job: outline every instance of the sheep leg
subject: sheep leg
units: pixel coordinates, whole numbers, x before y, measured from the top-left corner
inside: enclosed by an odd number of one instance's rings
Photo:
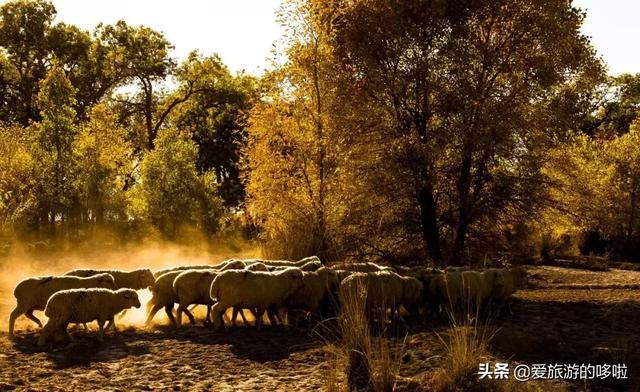
[[[231,322],[231,326],[234,327],[236,326],[236,321],[238,318],[238,312],[240,312],[236,306],[235,305],[232,309],[231,307],[231,320],[228,320]]]
[[[9,319],[9,330],[8,335],[9,333],[9,338],[13,338],[14,334],[13,333],[14,329],[15,321],[20,315],[24,314],[24,312],[20,307],[16,306],[16,307],[11,313]]]
[[[205,316],[204,324],[206,325],[210,324],[211,308],[212,305],[208,305],[210,304],[206,305],[207,309],[206,318]]]
[[[147,302],[146,307],[146,313],[144,313],[148,316],[151,313],[153,308],[157,305],[153,297],[152,299]],[[156,311],[157,313],[157,310]]]
[[[187,309],[181,304],[180,304],[177,309],[176,322],[177,320],[176,327],[179,328],[180,328],[182,324],[182,314],[184,309]]]
[[[244,309],[241,308],[239,312],[245,326],[249,326],[250,324],[246,318],[245,314],[244,313]],[[255,315],[255,313],[254,311],[250,309],[251,313]]]
[[[25,313],[25,316],[36,323],[41,329],[43,326],[41,322],[33,313],[34,310],[32,309]]]
[[[274,326],[279,324],[281,320],[278,317],[278,316],[272,307],[267,307],[265,310],[266,315],[268,320],[269,320],[269,324]],[[264,321],[264,317],[262,317],[262,321]]]
[[[398,305],[393,305],[391,308],[391,325],[394,329],[395,328],[399,325],[400,325],[400,321],[402,321],[402,317],[400,313],[400,309]]]
[[[183,311],[186,314],[190,321],[192,325],[196,325],[196,321],[193,315],[188,309],[188,305],[186,305],[180,304],[177,309],[177,313],[176,318],[177,322],[176,325],[178,328],[181,327],[182,323],[182,315]]]
[[[258,330],[261,330],[261,328],[263,321],[263,317],[266,310],[266,309],[259,307],[257,309],[257,314],[258,316],[256,324]]]
[[[98,320],[98,325],[99,329],[98,334],[98,341],[100,342],[104,342],[104,332],[105,328],[104,327],[105,321],[103,320]]]
[[[276,322],[280,321],[280,324],[284,325],[288,325],[288,321],[287,318],[288,314],[287,309],[283,308],[279,308],[273,313],[273,317],[276,321]],[[269,322],[271,322],[271,319],[269,319]]]
[[[230,322],[231,322],[231,326],[236,326],[236,324],[238,313],[243,313],[243,311],[237,307],[235,305],[232,309],[232,316]]]
[[[66,343],[72,341],[73,339],[69,333],[68,330],[68,323],[65,323],[59,328],[58,333],[59,331],[62,335],[62,340]]]
[[[195,318],[191,312],[185,307],[183,310],[185,314],[186,314],[189,319],[191,324],[194,325],[196,325],[196,321]]]
[[[116,334],[118,331],[118,330],[114,321],[114,317],[111,317],[108,321],[106,326],[105,329],[105,330],[109,328],[109,327],[113,327],[112,328]]]
[[[219,309],[225,309],[220,307],[220,302],[215,303],[212,308],[212,313],[214,325],[214,329],[217,330],[221,329],[224,325],[224,323],[222,317],[222,313]]]
[[[162,306],[158,304],[153,304],[149,311],[147,313],[147,318],[145,322],[146,325],[149,325],[151,322],[156,313],[162,308]],[[171,316],[172,317],[173,317],[172,313]]]
[[[42,346],[46,343],[48,339],[50,334],[54,331],[55,328],[53,326],[51,321],[44,326],[40,333],[37,344],[38,346]]]
[[[165,312],[167,315],[171,323],[174,328],[177,327],[177,322],[173,313],[173,303],[172,303],[164,306]]]

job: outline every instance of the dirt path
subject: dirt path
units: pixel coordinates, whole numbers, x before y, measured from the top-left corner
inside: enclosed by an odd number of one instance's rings
[[[123,391],[140,390],[200,390],[205,391],[268,390],[280,390],[284,388],[305,391],[317,390],[322,384],[324,352],[306,332],[294,330],[285,331],[280,328],[267,328],[262,331],[240,328],[222,333],[214,333],[206,327],[191,327],[178,332],[166,330],[143,331],[130,329],[117,336],[109,336],[104,344],[97,343],[92,335],[79,331],[75,335],[77,340],[69,346],[49,352],[40,351],[35,347],[36,333],[21,334],[16,344],[10,343],[4,333],[0,338],[0,390],[28,388],[34,390],[80,390],[99,385],[103,390]]]

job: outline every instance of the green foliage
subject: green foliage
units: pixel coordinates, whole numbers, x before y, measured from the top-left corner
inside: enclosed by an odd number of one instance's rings
[[[8,105],[0,109],[0,120],[8,122],[17,122],[25,126],[32,120],[39,120],[40,116],[35,100],[40,84],[54,63],[50,60],[55,58],[60,66],[66,70],[67,76],[77,91],[77,101],[73,104],[80,118],[84,118],[90,108],[117,86],[125,81],[121,72],[114,68],[113,56],[116,48],[107,48],[104,42],[97,38],[93,39],[87,32],[63,23],[53,24],[56,13],[55,7],[48,1],[40,0],[6,2],[0,9],[0,47],[4,48],[0,60],[0,84],[3,94],[3,101]]]
[[[629,132],[612,139],[595,139],[585,136],[577,136],[572,143],[559,147],[551,152],[544,170],[554,186],[550,190],[553,198],[552,207],[546,213],[547,227],[551,235],[560,236],[567,233],[576,238],[582,233],[586,233],[591,231],[600,233],[609,241],[608,250],[618,257],[634,257],[640,238],[640,153],[638,147],[640,139],[637,120],[631,126]]]
[[[7,232],[12,229],[21,229],[20,224],[25,222],[35,208],[38,196],[34,188],[34,178],[36,174],[36,163],[30,147],[32,143],[24,129],[16,126],[12,127],[0,126],[0,232]]]
[[[625,75],[605,80],[602,65],[581,29],[584,13],[565,0],[481,1],[288,0],[278,17],[287,28],[280,62],[260,80],[242,73],[233,75],[216,55],[204,56],[194,52],[179,65],[170,55],[173,46],[161,32],[123,22],[98,26],[92,33],[55,21],[56,8],[47,0],[16,0],[0,5],[0,219],[1,230],[39,239],[55,236],[75,240],[101,229],[116,228],[125,237],[139,227],[154,227],[165,237],[178,238],[187,226],[212,235],[241,225],[255,227],[270,256],[294,259],[316,253],[325,259],[374,256],[397,262],[433,261],[451,264],[503,250],[531,255],[537,245],[552,252],[577,252],[576,238],[590,238],[615,255],[632,256],[640,251],[640,119],[640,76]]]
[[[125,191],[125,180],[127,175],[131,170],[131,164],[130,157],[132,153],[131,145],[126,141],[126,129],[117,126],[116,115],[107,106],[100,104],[93,108],[86,123],[84,123],[73,145],[73,150],[76,175],[76,187],[81,208],[86,217],[86,221],[101,225],[108,219],[116,222],[126,220],[126,211],[127,203]]]
[[[146,218],[164,235],[172,238],[177,235],[182,225],[198,225],[210,231],[215,230],[221,211],[221,201],[215,193],[214,173],[208,172],[203,175],[198,174],[195,164],[197,153],[197,147],[187,136],[173,128],[169,128],[160,132],[155,149],[146,154],[142,161],[140,171],[140,181],[132,191],[134,214]]]
[[[34,124],[32,128],[37,135],[37,146],[35,154],[38,162],[39,176],[38,182],[39,188],[39,212],[44,219],[48,219],[53,230],[55,220],[59,218],[63,220],[70,214],[74,196],[74,173],[72,151],[72,144],[78,130],[74,122],[76,113],[73,107],[75,100],[75,90],[61,67],[54,65],[40,85],[37,101],[42,117],[42,122]]]
[[[233,77],[217,56],[201,58],[194,51],[179,69],[177,75],[180,82],[179,90],[175,95],[184,95],[191,89],[195,92],[188,101],[175,110],[172,120],[178,128],[189,132],[193,140],[198,146],[197,166],[199,171],[204,172],[214,169],[220,193],[226,205],[235,206],[244,198],[244,189],[240,177],[240,150],[246,143],[247,138],[246,131],[247,115],[255,99],[257,88],[255,78],[241,74]]]
[[[0,5],[0,122],[2,131],[0,146],[7,154],[4,158],[0,188],[0,212],[3,230],[19,230],[27,238],[45,239],[51,236],[76,240],[100,230],[114,229],[122,235],[148,223],[156,224],[164,235],[174,236],[179,225],[192,223],[210,234],[216,232],[221,215],[225,210],[218,195],[222,195],[228,207],[236,207],[245,195],[239,176],[240,149],[246,141],[246,115],[255,97],[255,79],[242,75],[232,76],[217,56],[204,58],[193,55],[180,66],[169,56],[173,46],[162,34],[144,26],[131,27],[122,20],[112,25],[98,25],[92,34],[72,25],[54,22],[57,10],[49,0],[16,0]],[[191,139],[166,137],[157,152],[154,147],[157,134],[176,125],[186,130]],[[154,188],[152,180],[142,185],[144,177],[160,176],[165,169],[169,170],[170,182]],[[170,79],[177,82],[176,88],[168,89]],[[116,94],[122,86],[129,86],[126,93]],[[140,197],[128,197],[129,192]]]

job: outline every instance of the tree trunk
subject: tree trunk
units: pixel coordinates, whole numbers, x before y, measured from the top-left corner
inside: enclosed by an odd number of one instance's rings
[[[458,219],[456,225],[456,234],[449,263],[452,265],[459,265],[463,264],[462,255],[464,249],[466,236],[468,229],[470,214],[470,199],[469,195],[470,191],[472,156],[472,148],[471,143],[464,143],[462,154],[462,159],[457,187],[458,193]]]
[[[147,142],[149,151],[154,150],[154,142],[155,136],[153,124],[153,89],[151,81],[141,78],[140,81],[143,87],[144,97],[144,108],[145,126],[147,134]]]
[[[630,194],[630,213],[627,231],[626,236],[627,243],[630,244],[632,240],[634,232],[634,228],[636,217],[637,203],[637,199],[638,187],[634,178],[632,181],[632,190]]]
[[[442,257],[440,247],[440,241],[437,220],[437,209],[430,180],[427,185],[423,186],[418,193],[417,199],[420,209],[420,216],[423,239],[431,259],[437,264],[442,264]]]

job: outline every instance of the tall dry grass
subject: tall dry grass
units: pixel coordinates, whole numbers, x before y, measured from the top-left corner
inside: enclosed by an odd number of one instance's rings
[[[462,315],[451,312],[449,316],[451,324],[445,333],[435,333],[444,351],[442,365],[432,373],[429,384],[432,391],[445,391],[466,390],[476,384],[479,364],[487,361],[490,356],[489,345],[497,330],[485,322],[481,322],[480,312],[476,312],[474,316],[462,311]]]
[[[497,310],[489,304],[482,308],[468,299],[464,301],[461,308],[446,310],[450,326],[443,332],[435,334],[443,352],[442,361],[439,367],[429,374],[423,384],[424,390],[437,392],[472,391],[512,392],[517,391],[539,391],[539,385],[532,383],[522,383],[512,379],[488,379],[478,380],[479,364],[487,362],[494,363],[498,361],[490,351],[490,344],[499,330],[492,322],[492,318]]]
[[[371,390],[381,392],[389,392],[395,389],[399,373],[404,340],[395,338],[386,338],[388,330],[384,319],[376,321],[381,325],[372,328],[373,323],[367,308],[366,289],[363,285],[353,285],[350,290],[341,291],[341,303],[342,307],[338,322],[341,338],[339,343],[328,348],[331,363],[326,380],[326,389],[330,391],[349,390],[353,391],[364,390]]]

